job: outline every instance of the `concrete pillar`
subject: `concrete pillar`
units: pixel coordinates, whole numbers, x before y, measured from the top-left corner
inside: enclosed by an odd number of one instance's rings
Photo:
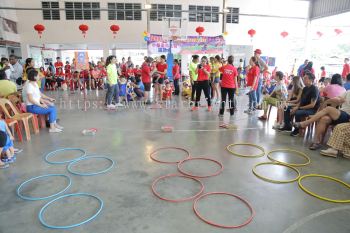
[[[109,46],[107,45],[105,45],[103,49],[103,57],[106,59],[109,55]]]
[[[182,75],[189,75],[189,71],[188,66],[191,60],[189,59],[189,55],[183,54],[185,55],[181,55],[181,71]]]
[[[62,50],[57,50],[56,53],[57,51],[57,56],[55,57],[60,57],[62,61],[65,62],[63,60],[66,58],[62,58]]]
[[[21,54],[23,62],[26,58],[30,57],[30,49],[28,44],[22,43],[21,44]]]

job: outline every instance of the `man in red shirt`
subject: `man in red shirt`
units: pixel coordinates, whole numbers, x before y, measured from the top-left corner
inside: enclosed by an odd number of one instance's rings
[[[145,89],[144,94],[144,98],[146,102],[146,104],[150,104],[149,95],[149,94],[151,87],[151,64],[153,59],[151,57],[147,57],[143,63],[141,67],[141,79]]]
[[[62,62],[60,57],[58,57],[57,56],[56,61],[54,64],[56,71],[56,73],[58,73],[58,69],[61,68],[63,69],[64,67],[62,66],[64,66]]]
[[[159,99],[160,101],[162,98],[163,93],[162,92],[162,85],[164,82],[165,74],[166,76],[168,66],[166,62],[166,57],[165,55],[161,55],[160,58],[160,62],[156,64],[156,68],[158,76],[157,83],[156,81],[155,88],[155,94],[156,98],[158,93]]]
[[[342,76],[342,77],[345,81],[347,75],[350,73],[350,71],[349,58],[345,58],[344,63],[345,63],[343,67]]]
[[[227,64],[223,66],[219,69],[222,74],[221,89],[221,107],[220,109],[219,116],[222,117],[224,113],[225,105],[227,96],[227,94],[229,99],[228,104],[229,102],[230,115],[233,116],[234,114],[234,95],[236,91],[236,88],[238,88],[237,78],[238,74],[236,67],[233,66],[233,62],[234,60],[233,56],[229,56],[228,59],[228,64]]]

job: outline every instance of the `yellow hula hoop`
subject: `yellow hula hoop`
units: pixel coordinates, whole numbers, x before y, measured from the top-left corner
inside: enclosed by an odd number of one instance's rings
[[[265,151],[264,148],[255,144],[245,143],[233,143],[235,144],[230,144],[225,148],[232,154],[240,157],[253,158],[261,157],[265,155]],[[237,153],[231,150],[230,147],[236,146],[238,145],[251,146],[257,148],[262,151],[260,154],[254,155],[248,155]]]
[[[259,163],[254,166],[252,170],[253,174],[259,178],[268,182],[275,183],[279,184],[290,183],[297,181],[300,177],[300,172],[295,168],[291,166],[283,164],[272,162],[262,162],[264,163]],[[273,180],[258,174],[258,173],[256,170],[257,167],[262,165],[274,165],[283,166],[291,169],[297,173],[297,177],[293,179],[287,180],[283,180],[281,181],[277,180]]]
[[[287,165],[295,167],[305,166],[309,164],[310,164],[311,161],[309,157],[304,153],[296,150],[288,149],[275,149],[277,150],[273,150],[269,152],[268,151],[267,157],[273,162],[279,163],[280,164]],[[306,159],[308,161],[306,162],[301,164],[289,163],[277,160],[270,155],[275,152],[281,152],[279,151],[289,152],[293,152],[302,157]]]
[[[307,174],[309,175],[305,175],[299,178],[298,182],[299,186],[302,190],[310,195],[322,200],[335,203],[350,203],[350,199],[344,200],[340,200],[332,199],[318,195],[304,187],[301,182],[304,178],[311,177],[319,177],[335,181],[336,182],[341,184],[350,189],[350,185],[343,181],[336,178],[324,175],[314,174]]]

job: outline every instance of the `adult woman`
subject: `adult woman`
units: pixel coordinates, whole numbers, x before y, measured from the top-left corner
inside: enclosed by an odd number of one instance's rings
[[[174,81],[174,85],[175,91],[174,93],[175,95],[179,95],[180,90],[179,87],[179,80],[181,75],[180,74],[180,70],[179,61],[176,59],[174,59],[174,64],[172,70],[173,77]]]
[[[264,114],[258,118],[260,119],[258,120],[263,120],[263,121],[267,120],[267,112],[269,105],[276,106],[276,107],[280,105],[281,103],[286,101],[288,96],[288,92],[283,79],[284,79],[284,75],[281,71],[277,71],[274,77],[277,82],[277,83],[274,89],[270,95],[266,95],[263,99],[263,106]],[[279,120],[282,122],[282,119]]]
[[[40,77],[40,81],[38,81],[38,84],[40,88],[40,91],[44,91],[45,90],[46,80],[46,73],[44,67],[40,67],[39,73]]]
[[[338,152],[342,153],[344,158],[346,158],[350,159],[350,139],[349,141],[350,135],[350,121],[349,123],[345,123],[337,125],[333,131],[333,132],[327,144],[327,145],[331,147],[325,150],[321,150],[320,153],[323,155],[331,157],[336,157],[340,153]]]
[[[250,60],[249,62],[250,66],[249,70],[247,74],[247,86],[251,88],[250,89],[248,93],[249,97],[249,106],[248,110],[243,111],[248,114],[252,114],[255,110],[257,106],[257,102],[256,91],[257,93],[259,79],[260,71],[258,60],[257,58],[253,56]]]
[[[195,71],[198,75],[196,93],[196,98],[195,105],[192,109],[192,111],[194,111],[198,110],[198,107],[201,96],[202,89],[203,91],[208,104],[208,111],[211,111],[211,102],[209,90],[209,85],[210,67],[208,63],[208,60],[206,56],[201,57],[201,64],[198,65],[196,71]]]
[[[143,63],[141,67],[141,79],[145,89],[144,94],[144,99],[146,102],[146,104],[150,104],[149,94],[151,89],[151,64],[153,60],[151,57],[147,57]]]
[[[106,95],[107,103],[107,109],[114,109],[115,107],[119,107],[123,106],[123,105],[119,103],[119,94],[118,75],[118,71],[116,65],[117,61],[116,56],[112,55],[107,58],[106,62],[107,76],[107,85],[108,87]],[[116,105],[112,104],[112,101],[113,97]]]
[[[211,97],[213,97],[212,98],[214,102],[215,98],[218,100],[219,100],[219,90],[220,74],[220,68],[222,67],[221,58],[219,55],[216,55],[214,59],[214,62],[212,66],[213,79],[212,86],[211,86],[213,91],[211,92],[213,93]]]
[[[25,92],[25,100],[27,112],[35,114],[44,115],[49,115],[49,119],[50,127],[49,132],[54,133],[63,132],[63,127],[57,124],[56,121],[57,117],[56,108],[53,104],[55,100],[41,93],[38,86],[37,82],[39,79],[39,75],[37,71],[33,69],[29,70],[27,75],[28,81],[24,90]]]
[[[221,89],[221,106],[219,114],[219,116],[223,116],[225,107],[225,103],[228,95],[228,99],[230,114],[232,117],[234,114],[234,110],[235,106],[234,101],[234,94],[236,90],[238,87],[237,77],[238,73],[236,67],[233,66],[234,57],[229,55],[228,60],[228,64],[225,65],[219,68],[220,72],[224,75],[222,76]]]
[[[23,74],[22,83],[26,82],[27,80],[27,74],[28,70],[31,70],[29,69],[34,68],[35,63],[33,58],[27,58],[25,62],[24,68],[23,70]]]
[[[334,74],[331,79],[330,85],[326,86],[323,90],[323,96],[327,98],[328,99],[336,97],[341,95],[346,92],[346,89],[343,87],[342,78],[340,74]]]

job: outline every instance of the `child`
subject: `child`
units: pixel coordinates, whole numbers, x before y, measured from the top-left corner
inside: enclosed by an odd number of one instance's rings
[[[170,83],[167,79],[165,82],[165,86],[163,90],[163,100],[168,101],[170,101],[172,99],[172,95],[173,89],[171,83],[171,81]]]
[[[65,79],[65,75],[62,68],[61,67],[56,70],[56,76],[55,74],[56,78],[57,86],[59,88],[61,88],[62,84],[62,81],[63,83]]]
[[[6,158],[4,157],[1,158],[2,162],[1,163],[3,164],[3,162],[8,163],[13,163],[15,160],[13,142],[14,138],[13,138],[12,134],[7,125],[5,121],[1,119],[0,122],[0,131],[2,135],[0,141],[3,141],[1,142],[0,143],[0,152],[1,156],[4,152],[6,156]],[[3,165],[0,164],[1,168],[5,168],[9,166]]]
[[[85,69],[80,72],[80,76],[81,82],[80,80],[81,86],[81,90],[85,89],[89,83],[90,77],[90,73],[88,69]]]
[[[134,70],[133,65],[130,65],[127,70],[127,78],[130,79],[135,78],[135,74]]]
[[[183,82],[182,91],[182,96],[183,96],[188,99],[191,99],[191,95],[192,91],[191,90],[190,79],[188,79]]]
[[[63,65],[64,66],[62,62],[60,57],[58,57],[57,56],[56,61],[54,64],[54,66],[56,69],[55,75],[56,73],[56,76],[59,70],[59,68],[63,69]]]

